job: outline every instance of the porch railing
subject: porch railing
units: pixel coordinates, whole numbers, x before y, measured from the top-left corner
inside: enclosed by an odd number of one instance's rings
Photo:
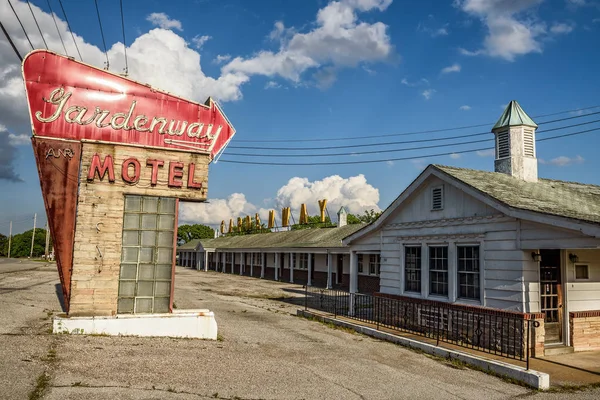
[[[526,318],[526,314],[500,312],[429,301],[425,302],[406,298],[390,298],[305,286],[305,309],[311,308],[333,314],[335,318],[343,317],[369,324],[378,330],[383,328],[417,335],[436,340],[436,344],[443,342],[496,355],[526,362],[528,370],[532,329],[538,322]]]

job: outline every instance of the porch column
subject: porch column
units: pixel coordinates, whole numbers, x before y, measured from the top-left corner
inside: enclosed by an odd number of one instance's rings
[[[220,255],[217,250],[213,254],[213,259],[215,263],[215,267],[217,272],[219,271],[220,257]]]
[[[307,253],[308,261],[308,269],[307,286],[312,286],[312,255],[311,253]]]
[[[246,253],[242,251],[241,256],[240,271],[240,275],[242,275],[245,268],[246,257]]]
[[[231,273],[234,274],[234,270],[236,254],[235,252],[231,252]]]
[[[208,251],[205,251],[204,254],[204,271],[207,272],[208,270]]]
[[[350,298],[349,313],[350,317],[354,315],[355,305],[355,294],[358,288],[358,257],[356,251],[350,251],[350,266],[349,271],[350,275],[349,286]]]
[[[250,256],[250,275],[253,276],[253,271],[255,260],[255,252],[252,252]]]
[[[294,283],[293,275],[294,269],[293,261],[294,255],[294,253],[290,252],[289,257],[290,276],[290,283]]]
[[[200,254],[199,252],[195,252],[195,264],[196,264],[195,268],[196,270],[200,270],[202,266],[202,262],[204,258],[199,256]]]
[[[264,252],[262,252],[261,255],[261,271],[260,278],[263,279],[264,279],[266,263],[266,257]]]
[[[224,274],[226,271],[226,254],[224,251],[221,255],[222,261],[221,259],[222,271]]]
[[[279,279],[279,262],[280,256],[279,258],[279,253],[275,253],[275,260],[274,264],[275,270],[275,280],[278,281]]]
[[[327,255],[327,289],[332,289],[332,255],[328,250]]]

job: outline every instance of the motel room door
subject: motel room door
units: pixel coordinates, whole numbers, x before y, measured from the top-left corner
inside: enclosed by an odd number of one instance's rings
[[[342,284],[343,282],[343,262],[344,256],[343,254],[339,254],[337,256],[336,284]]]
[[[561,272],[561,257],[560,250],[540,250],[541,259],[540,264],[540,289],[541,311],[545,317],[545,343],[561,343],[563,339],[562,328],[564,315]]]

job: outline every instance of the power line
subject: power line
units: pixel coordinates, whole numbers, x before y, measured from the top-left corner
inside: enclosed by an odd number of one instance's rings
[[[398,144],[418,143],[442,140],[450,140],[459,138],[472,137],[482,135],[488,135],[491,133],[490,132],[480,132],[478,133],[438,138],[422,139],[406,141],[382,142],[361,144],[334,146],[325,146],[317,148],[313,147],[271,147],[249,146],[229,146],[230,149],[263,150],[276,150],[293,151],[308,150],[312,151],[319,150],[353,148],[384,146]],[[585,114],[583,115],[543,122],[538,125],[543,125],[573,119],[586,117],[592,115],[600,114],[600,110],[599,112]],[[555,128],[547,131],[555,130],[560,128]]]
[[[239,143],[245,142],[258,143],[266,143],[283,142],[287,143],[298,142],[312,142],[335,141],[359,140],[363,139],[414,135],[428,133],[436,133],[452,131],[489,126],[492,126],[495,122],[480,124],[448,128],[431,130],[418,131],[379,135],[346,137],[338,138],[324,138],[302,139],[273,139],[257,140],[253,139],[243,140],[235,140]],[[533,118],[542,118],[557,115],[575,112],[583,111],[600,107],[600,105],[587,107],[534,116]],[[540,123],[538,125],[551,122],[552,121]]]
[[[46,42],[43,34],[36,18],[31,6],[31,4],[29,0],[27,0],[27,3],[33,18],[36,25],[40,34],[41,38],[44,43],[46,49],[48,49],[48,46]]]
[[[3,24],[0,19],[0,27],[14,51],[21,62],[23,61],[22,57],[19,52],[12,39],[6,30]]]
[[[80,52],[72,31],[68,20],[67,15],[63,6],[62,1],[63,0],[59,0],[59,3],[62,11],[65,18],[65,21],[67,24],[68,29],[72,37],[74,44],[79,55],[81,61],[83,62],[83,60],[82,56]]]
[[[100,28],[104,49],[106,57],[106,68],[104,69],[108,70],[109,68],[109,62],[105,40],[105,39],[102,26],[101,19],[98,6],[98,1],[94,0],[95,2],[96,9]]]
[[[121,17],[122,25],[123,43],[124,47],[125,67],[125,72],[124,70],[126,77],[128,74],[128,62],[126,48],[127,47],[126,42],[125,34],[124,21],[123,4],[122,0],[120,0],[120,5]]]
[[[66,56],[67,55],[68,57],[68,51],[67,53],[66,47],[59,29],[58,25],[56,21],[56,16],[52,9],[50,2],[50,0],[47,0],[47,3],[51,14],[54,21],[55,26],[59,37],[63,47]]]
[[[34,50],[34,47],[19,17],[10,0],[8,0],[8,2],[14,14],[22,29],[24,34],[28,41],[30,45],[32,50]]]
[[[364,160],[349,161],[329,162],[294,163],[286,162],[263,162],[245,161],[221,159],[219,162],[238,164],[255,165],[267,165],[290,166],[305,166],[328,165],[340,165],[363,164],[401,161],[419,159],[457,154],[473,153],[473,152],[493,150],[493,147],[487,147],[483,148],[479,148],[457,151],[448,152],[405,157],[388,159]],[[537,141],[546,141],[570,136],[574,136],[591,132],[600,131],[600,127],[583,131],[582,131],[540,139]]]

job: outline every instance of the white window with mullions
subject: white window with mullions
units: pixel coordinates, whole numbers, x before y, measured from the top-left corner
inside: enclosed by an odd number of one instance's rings
[[[300,253],[298,256],[298,261],[296,265],[295,266],[296,269],[303,270],[308,270],[308,260],[309,254],[305,253]]]
[[[175,222],[176,199],[160,197],[126,195],[125,203],[122,244],[122,253],[119,279],[118,300],[118,313],[168,313],[170,304]]]
[[[448,297],[448,246],[429,246],[429,294]]]
[[[369,275],[375,275],[379,276],[380,274],[380,254],[370,254],[369,257]]]
[[[359,274],[363,274],[364,272],[364,267],[363,254],[357,254],[357,260],[358,272]]]
[[[460,299],[481,300],[480,283],[480,245],[457,245],[457,275],[458,297]]]

